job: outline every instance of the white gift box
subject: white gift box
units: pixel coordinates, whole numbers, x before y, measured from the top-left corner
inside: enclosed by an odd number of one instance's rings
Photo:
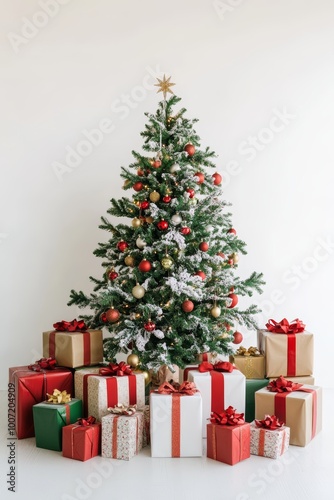
[[[198,391],[194,395],[162,394],[152,392],[150,395],[150,423],[151,445],[151,457],[173,457],[173,443],[179,440],[179,455],[175,454],[174,456],[189,457],[202,456],[202,400],[201,395]],[[179,398],[180,410],[179,416],[173,412],[173,398]]]
[[[74,380],[76,397],[83,401],[84,414],[94,416],[99,422],[103,416],[108,415],[108,407],[118,404],[123,404],[127,406],[131,404],[137,404],[138,409],[144,408],[145,404],[145,379],[142,373],[134,375],[136,379],[136,401],[130,401],[129,376],[125,375],[120,377],[99,376],[99,367],[94,368],[86,368],[75,371]],[[112,403],[108,402],[108,379],[116,379],[117,389],[117,402],[114,397]],[[87,389],[84,388],[87,383]],[[86,377],[87,374],[91,376]]]
[[[290,434],[290,428],[285,426],[279,428],[274,430],[270,430],[256,426],[255,421],[250,424],[251,437],[250,442],[250,453],[253,455],[263,456],[269,458],[276,459],[286,452],[289,446]]]
[[[217,372],[223,379],[224,388],[223,392],[220,396],[222,400],[222,410],[227,408],[228,406],[232,406],[239,413],[245,413],[246,383],[246,378],[239,370],[235,369],[231,372]],[[207,427],[213,406],[212,405],[212,379],[211,372],[206,372],[202,373],[198,371],[194,371],[190,370],[188,374],[188,380],[195,383],[202,396],[202,410],[203,414],[202,425],[202,436],[207,437]]]
[[[144,417],[143,412],[138,412],[130,416],[122,415],[108,414],[101,419],[102,425],[101,456],[105,458],[111,458],[125,460],[129,460],[134,456],[142,449],[143,445]]]

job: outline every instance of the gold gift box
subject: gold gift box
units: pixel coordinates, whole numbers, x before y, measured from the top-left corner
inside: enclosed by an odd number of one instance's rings
[[[228,360],[232,363],[245,375],[246,379],[265,379],[265,359],[264,355],[252,356],[230,355]]]

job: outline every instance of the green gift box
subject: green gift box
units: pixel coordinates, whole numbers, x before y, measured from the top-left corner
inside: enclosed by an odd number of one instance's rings
[[[62,451],[62,428],[66,425],[74,423],[83,416],[82,411],[82,401],[78,399],[72,399],[70,402],[62,404],[56,404],[45,402],[33,406],[33,415],[36,443],[36,447],[58,451]]]
[[[251,423],[255,418],[255,392],[265,387],[269,384],[269,379],[246,379],[246,394],[245,417],[245,421]]]

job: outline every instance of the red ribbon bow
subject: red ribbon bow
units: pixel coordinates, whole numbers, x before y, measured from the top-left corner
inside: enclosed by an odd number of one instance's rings
[[[274,415],[270,416],[271,415],[265,415],[265,418],[262,420],[256,420],[255,418],[255,423],[257,427],[266,429],[267,430],[275,430],[284,426],[285,424],[278,419],[279,418]]]
[[[42,358],[36,361],[34,364],[30,364],[27,369],[34,371],[39,372],[46,369],[51,370],[55,369],[56,363],[56,359],[52,357],[48,357],[50,358]]]
[[[286,318],[284,318],[279,322],[274,321],[276,320],[270,319],[266,325],[266,327],[270,332],[284,334],[294,334],[302,332],[305,330],[305,325],[301,320],[297,319],[293,320],[290,324]]]
[[[230,405],[227,409],[220,413],[214,412],[211,413],[211,415],[210,422],[215,424],[224,425],[241,425],[245,423],[244,417],[244,413],[236,413],[236,410],[231,406]]]
[[[272,392],[279,392],[277,393],[289,392],[298,391],[302,386],[302,384],[295,383],[286,379],[282,376],[280,376],[275,380],[271,381],[267,387],[268,390]]]
[[[173,385],[168,382],[165,382],[159,386],[158,391],[158,393],[163,394],[176,394],[176,393],[188,395],[192,395],[198,392],[194,383],[192,382],[186,381],[181,384],[182,385],[176,384]]]
[[[234,368],[233,364],[224,361],[218,362],[214,364],[204,361],[199,366],[198,370],[203,373],[204,372],[216,371],[223,372],[232,372]]]
[[[77,424],[83,426],[89,426],[95,423],[96,422],[96,418],[92,416],[90,416],[86,418],[80,418],[77,420]]]
[[[110,363],[106,366],[99,369],[99,375],[106,376],[121,376],[130,375],[132,374],[132,370],[130,366],[123,361],[119,363]]]
[[[70,322],[66,321],[57,322],[52,326],[58,331],[66,331],[70,332],[79,331],[86,331],[87,327],[84,321],[82,320],[77,321],[76,319],[75,319]]]

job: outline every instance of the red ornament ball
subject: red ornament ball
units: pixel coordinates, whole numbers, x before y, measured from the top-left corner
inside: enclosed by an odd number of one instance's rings
[[[223,252],[219,252],[218,251],[217,256],[219,256],[223,259],[225,259],[225,254]]]
[[[230,305],[226,307],[229,308],[234,308],[238,303],[238,296],[234,293],[230,293],[228,296],[232,301]]]
[[[150,262],[148,260],[144,259],[139,263],[138,268],[141,272],[149,272],[151,270],[152,266]]]
[[[156,326],[154,322],[150,321],[148,321],[148,322],[144,324],[144,329],[149,332],[150,332],[154,331]]]
[[[102,322],[106,323],[107,321],[106,313],[102,313],[101,317],[100,317]]]
[[[206,242],[202,242],[201,244],[200,242],[199,249],[204,252],[208,251],[209,247],[208,243]]]
[[[189,143],[184,147],[184,151],[186,151],[191,158],[195,153],[195,151],[196,151],[194,146],[190,143]]]
[[[237,234],[235,229],[234,228],[230,228],[228,231],[229,234],[233,234],[236,235]]]
[[[226,331],[230,331],[231,327],[231,325],[227,323],[224,324]]]
[[[167,195],[163,197],[162,200],[163,202],[168,204],[169,203],[170,203],[172,199],[171,196]]]
[[[138,169],[137,171],[137,175],[140,176],[144,176],[145,174],[145,173],[142,169]]]
[[[213,181],[214,185],[220,185],[222,181],[222,177],[219,173],[215,173],[211,176],[213,177]]]
[[[240,332],[236,331],[235,331],[233,335],[234,339],[232,342],[234,344],[240,344],[243,340],[243,336]]]
[[[142,190],[144,186],[142,182],[139,181],[137,182],[133,185],[133,189],[138,192]]]
[[[206,274],[202,271],[200,270],[198,271],[194,274],[200,277],[201,277],[202,280],[205,280],[206,276]]]
[[[193,198],[195,195],[195,190],[191,188],[187,188],[186,190],[189,194],[189,198]]]
[[[140,204],[140,208],[144,210],[148,209],[150,205],[150,203],[146,200],[142,201]]]
[[[152,164],[153,167],[155,168],[159,168],[161,166],[162,162],[159,160],[154,160]]]
[[[190,234],[191,230],[189,227],[185,226],[182,226],[180,230],[181,234],[186,235]]]
[[[110,271],[108,275],[109,280],[113,280],[117,278],[118,277],[118,273],[114,271]]]
[[[157,226],[159,230],[163,231],[168,229],[169,225],[167,221],[166,220],[162,220],[158,222]]]
[[[115,322],[119,320],[120,316],[120,314],[118,310],[113,308],[110,308],[110,309],[106,311],[106,317],[107,321],[114,323]]]
[[[184,312],[189,313],[194,309],[194,303],[191,301],[187,299],[182,304],[182,308]]]
[[[129,246],[127,242],[123,241],[121,241],[117,244],[117,248],[122,252],[124,252],[128,247]]]
[[[197,178],[198,179],[197,182],[198,184],[202,184],[204,182],[205,178],[204,174],[202,172],[198,172],[194,174]]]

